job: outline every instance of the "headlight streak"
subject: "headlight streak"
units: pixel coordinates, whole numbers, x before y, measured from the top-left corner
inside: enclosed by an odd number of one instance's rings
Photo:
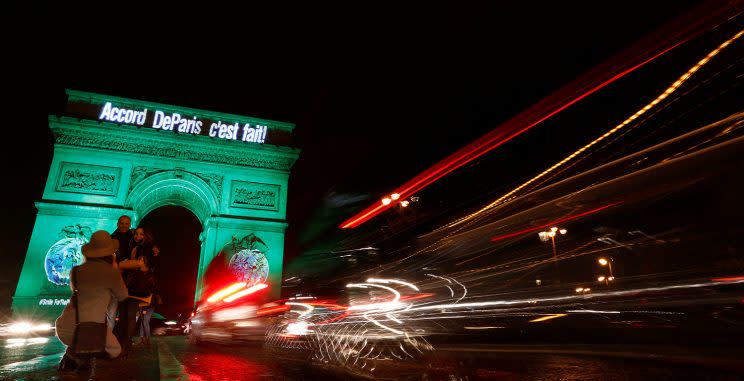
[[[629,310],[617,311],[595,310],[581,309],[579,310],[568,310],[565,312],[572,313],[583,313],[606,314],[618,314],[629,313],[650,314],[673,315],[684,315],[684,312],[662,311],[645,311]]]
[[[404,353],[408,356],[413,359],[415,359],[415,357],[409,354],[404,348],[402,344],[403,343],[399,343],[399,347],[403,353]]]
[[[296,302],[286,302],[285,305],[305,307],[305,311],[301,312],[296,312],[300,315],[298,317],[301,319],[310,313],[315,309],[312,305],[306,303]]]
[[[367,303],[351,305],[347,307],[333,309],[313,302],[315,309],[311,311],[307,306],[301,317],[297,317],[314,324],[313,329],[302,339],[306,344],[302,346],[312,351],[314,359],[325,363],[331,363],[343,366],[352,372],[366,374],[381,361],[397,361],[416,358],[414,353],[423,353],[434,349],[420,336],[427,332],[416,327],[410,327],[402,315],[409,316],[408,311],[415,306],[414,301],[434,296],[434,294],[424,294],[402,295],[403,291],[420,292],[420,288],[412,283],[401,280],[370,277],[366,283],[351,283],[346,286],[350,289],[367,290],[371,292],[375,289],[384,291],[387,295],[382,295],[383,302],[373,299]],[[299,347],[296,340],[287,340],[276,334],[273,328],[267,336],[267,343],[279,347]]]
[[[408,282],[402,281],[395,279],[388,279],[372,278],[368,278],[366,282],[369,283],[381,283],[386,284],[391,283],[395,283],[399,284],[404,285],[418,292],[420,291],[418,287]]]
[[[223,301],[229,303],[233,301],[243,297],[254,293],[260,290],[264,289],[268,287],[268,285],[264,283],[260,283],[252,286],[246,289],[237,292],[224,298]]]
[[[567,284],[563,295],[533,296],[491,300],[495,295],[471,295],[461,281],[451,277],[428,274],[426,275],[438,281],[439,286],[457,286],[463,288],[463,295],[447,296],[445,300],[411,300],[403,302],[402,291],[414,291],[438,286],[433,284],[414,288],[405,283],[370,277],[367,283],[350,283],[347,288],[371,291],[375,289],[385,291],[382,302],[373,300],[368,303],[352,305],[345,309],[331,309],[321,305],[311,306],[306,303],[293,302],[305,309],[299,318],[311,324],[318,322],[304,337],[302,347],[311,350],[314,358],[325,363],[337,364],[354,373],[369,375],[368,371],[382,362],[412,360],[434,349],[424,338],[429,335],[450,332],[453,327],[472,331],[508,328],[510,324],[462,324],[463,321],[494,322],[494,319],[516,319],[525,323],[536,324],[550,320],[575,314],[609,314],[619,316],[623,314],[681,314],[672,311],[636,310],[626,310],[608,307],[620,297],[641,297],[648,294],[676,290],[723,286],[744,282],[740,280],[729,282],[719,282],[706,279],[687,283],[655,287],[642,287],[577,295],[573,291],[574,285]],[[284,345],[297,347],[297,340],[288,340]],[[272,341],[281,345],[282,339],[273,335]],[[523,291],[503,295],[519,295]],[[466,294],[469,300],[462,302]]]
[[[454,309],[477,307],[490,307],[530,303],[534,300],[538,302],[557,302],[570,300],[587,299],[606,297],[631,295],[640,293],[661,291],[690,288],[710,287],[720,285],[720,283],[714,282],[699,283],[643,288],[609,292],[603,292],[581,295],[574,295],[558,297],[524,300],[507,300],[493,301],[443,304],[414,307],[410,309],[411,312],[429,310]],[[744,283],[744,280],[727,283],[729,284],[736,283]]]
[[[384,315],[389,318],[391,320],[399,324],[403,324],[403,322],[395,317],[388,313]]]
[[[450,278],[461,287],[463,288],[463,292],[462,296],[454,303],[458,303],[467,296],[467,288],[461,283],[454,278]]]
[[[351,284],[347,285],[347,288],[360,288],[375,287],[383,289],[389,291],[394,295],[393,299],[387,302],[375,303],[349,306],[348,310],[352,311],[359,310],[372,310],[376,309],[385,310],[391,310],[397,308],[401,306],[400,299],[400,293],[396,290],[390,287],[385,286],[377,284],[369,283],[363,283],[361,284]]]
[[[365,313],[363,316],[368,320],[374,324],[395,334],[400,335],[404,335],[404,332],[384,325],[375,319],[371,318],[369,315],[369,313]]]
[[[447,281],[450,284],[455,283],[461,287],[462,287],[463,291],[463,293],[460,297],[455,303],[457,303],[463,299],[467,294],[467,288],[461,283],[454,278],[450,277],[445,277],[439,276],[432,274],[424,274],[427,276]],[[446,288],[450,290],[451,294],[451,295],[454,299],[455,294],[453,289],[449,286],[445,285]]]
[[[224,289],[219,291],[207,299],[207,302],[214,303],[220,300],[224,297],[233,293],[243,288],[247,284],[244,282],[239,282],[232,285]]]
[[[365,318],[374,324],[380,327],[398,335],[404,335],[404,332],[387,326],[381,323],[375,319],[369,316],[370,313],[379,312],[374,310],[387,311],[402,307],[403,305],[399,302],[400,298],[400,293],[396,290],[390,287],[372,283],[366,283],[362,284],[350,284],[346,286],[350,288],[361,287],[361,288],[374,287],[380,288],[389,291],[394,295],[392,300],[388,302],[366,304],[349,306],[348,310],[352,311],[359,310],[373,310],[363,314]],[[373,281],[381,281],[381,280],[373,278]],[[403,324],[399,320],[395,320],[400,324]],[[391,317],[390,313],[385,316]]]

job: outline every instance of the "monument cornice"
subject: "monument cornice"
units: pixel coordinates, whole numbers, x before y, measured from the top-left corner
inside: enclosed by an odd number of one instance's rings
[[[299,155],[299,149],[263,144],[258,144],[210,138],[206,136],[180,134],[113,123],[92,121],[68,117],[49,116],[49,125],[55,137],[55,144],[141,154],[162,157],[268,169],[289,172]]]

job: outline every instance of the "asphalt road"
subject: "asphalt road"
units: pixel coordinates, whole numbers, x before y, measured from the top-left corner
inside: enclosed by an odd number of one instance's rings
[[[744,366],[737,355],[729,352],[725,355],[710,353],[704,356],[697,356],[678,348],[668,348],[651,351],[630,347],[620,348],[589,346],[483,345],[452,345],[438,349],[435,354],[416,362],[395,364],[374,374],[373,379],[466,380],[492,380],[537,381],[570,380],[744,380]],[[257,346],[188,345],[183,337],[160,337],[148,348],[139,346],[127,360],[107,360],[99,362],[98,373],[100,380],[309,380],[360,379],[341,369],[315,365],[270,353]],[[65,347],[52,337],[48,342],[23,342],[3,340],[0,352],[0,380],[85,380],[88,375],[72,372],[58,373],[56,367]]]

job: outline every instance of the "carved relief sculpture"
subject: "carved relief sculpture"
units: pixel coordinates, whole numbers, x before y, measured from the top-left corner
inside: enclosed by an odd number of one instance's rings
[[[75,163],[61,162],[60,173],[56,189],[56,191],[115,196],[116,195],[120,177],[121,168],[108,167],[102,166]]]
[[[241,181],[233,181],[232,185],[231,204],[232,207],[267,210],[278,210],[279,193],[280,189],[279,185],[258,183]]]

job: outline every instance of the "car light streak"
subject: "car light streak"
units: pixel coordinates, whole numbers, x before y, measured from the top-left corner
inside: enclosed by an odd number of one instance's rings
[[[565,316],[567,316],[567,314],[554,314],[546,316],[539,318],[535,318],[537,319],[530,320],[530,322],[540,322],[557,318]]]
[[[524,188],[544,177],[593,146],[622,129],[660,103],[675,91],[703,66],[707,63],[722,50],[744,34],[744,31],[740,31],[732,37],[721,44],[709,53],[688,70],[665,90],[654,99],[642,108],[622,122],[595,139],[529,180],[515,188],[479,210],[446,225],[445,227],[452,227],[468,221],[478,216],[500,204],[511,197]]]
[[[263,283],[259,283],[250,287],[246,289],[235,293],[223,299],[223,301],[228,302],[228,303],[243,297],[254,293],[260,290],[264,289],[268,287],[268,285]]]
[[[218,291],[207,299],[207,302],[211,303],[215,303],[215,302],[220,300],[224,297],[230,295],[246,286],[246,282],[238,282],[240,283],[235,283],[222,290]]]

